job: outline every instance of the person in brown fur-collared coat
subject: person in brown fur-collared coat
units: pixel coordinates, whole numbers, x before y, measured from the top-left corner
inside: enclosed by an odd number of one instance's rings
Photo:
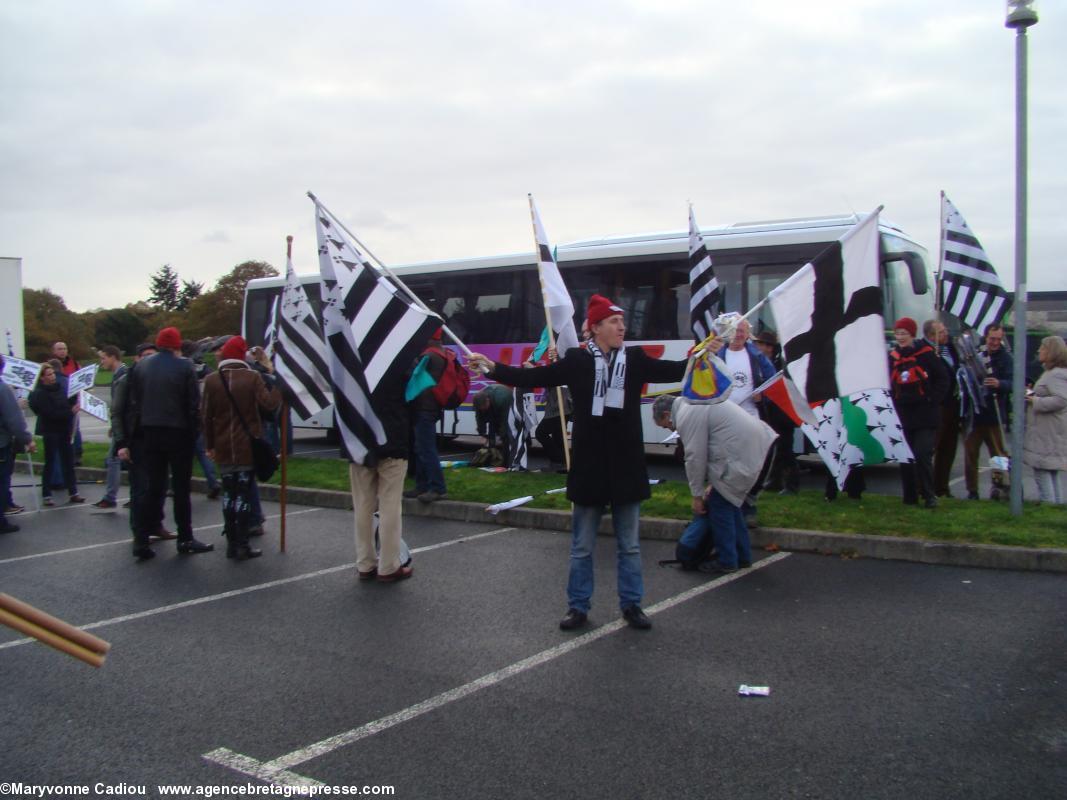
[[[221,349],[218,370],[205,378],[201,409],[207,455],[218,465],[223,491],[224,534],[227,538],[227,557],[243,560],[260,556],[262,551],[249,547],[249,532],[254,523],[248,494],[254,477],[254,461],[250,436],[262,436],[259,410],[272,411],[279,407],[282,398],[278,389],[268,389],[261,375],[250,367],[245,360],[247,345],[242,337],[234,336]]]

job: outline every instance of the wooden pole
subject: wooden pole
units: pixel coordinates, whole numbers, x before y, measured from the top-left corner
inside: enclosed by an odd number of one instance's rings
[[[570,451],[567,433],[567,424],[566,415],[561,386],[556,386],[556,391],[564,449],[566,467],[569,473],[570,467]],[[539,269],[539,278],[546,321],[546,329],[548,333],[550,347],[556,349],[555,336],[545,294],[544,281]],[[535,242],[535,257],[540,261],[540,242],[538,241],[534,202],[532,194],[528,194],[532,226]]]
[[[100,667],[111,647],[109,643],[64,622],[32,606],[5,594],[0,594],[0,623],[33,637],[46,644],[96,667]]]

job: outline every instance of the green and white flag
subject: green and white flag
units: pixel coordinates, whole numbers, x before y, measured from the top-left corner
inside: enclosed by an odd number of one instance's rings
[[[901,424],[888,392],[882,388],[855,393],[846,398],[832,399],[813,409],[817,421],[815,425],[805,424],[800,427],[823,460],[841,490],[849,473],[854,466],[893,462],[907,463],[915,459],[905,439]]]

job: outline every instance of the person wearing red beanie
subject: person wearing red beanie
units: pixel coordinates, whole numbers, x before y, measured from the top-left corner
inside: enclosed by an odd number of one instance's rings
[[[949,374],[935,350],[924,340],[915,340],[918,326],[913,318],[903,317],[894,322],[894,335],[897,345],[889,353],[890,381],[893,403],[897,411],[906,441],[913,452],[914,462],[900,464],[903,503],[915,506],[921,497],[926,507],[932,509],[937,507],[933,473],[933,454],[936,437],[941,418],[940,407],[949,387]]]
[[[129,372],[121,399],[117,395],[113,416],[120,418],[114,426],[117,452],[120,459],[131,464],[131,526],[134,530],[133,555],[140,560],[152,559],[155,554],[149,545],[149,537],[157,533],[168,486],[167,476],[169,470],[173,492],[173,511],[177,529],[177,550],[179,554],[197,554],[213,551],[213,545],[198,541],[193,537],[191,503],[191,478],[195,445],[200,429],[199,403],[201,394],[192,362],[180,356],[181,334],[175,327],[167,327],[156,336],[157,355],[139,361]]]
[[[560,623],[561,630],[576,630],[586,625],[593,592],[593,550],[601,517],[610,508],[617,544],[618,604],[627,623],[638,630],[651,628],[651,622],[641,608],[643,585],[638,529],[641,501],[650,496],[644,449],[641,413],[642,388],[645,384],[679,382],[683,376],[687,360],[671,361],[652,358],[640,347],[625,347],[624,309],[600,294],[589,300],[587,315],[590,337],[586,348],[572,348],[558,361],[547,366],[524,368],[495,363],[479,353],[470,357],[470,367],[487,371],[489,376],[501,383],[524,388],[569,386],[573,403],[573,443],[571,467],[567,480],[567,496],[573,503],[569,577],[567,588],[568,611]]]
[[[223,535],[227,538],[226,557],[241,561],[260,556],[263,552],[249,545],[249,538],[258,524],[252,501],[255,477],[251,438],[262,436],[261,412],[272,412],[281,405],[281,394],[277,388],[268,388],[262,376],[246,362],[247,344],[241,336],[233,336],[221,348],[218,370],[205,378],[201,410],[207,455],[217,466],[222,486]]]

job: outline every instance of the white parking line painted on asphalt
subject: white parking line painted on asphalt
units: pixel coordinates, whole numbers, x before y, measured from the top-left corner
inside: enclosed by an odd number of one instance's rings
[[[131,538],[127,537],[121,540],[114,540],[107,542],[61,549],[5,559],[0,559],[0,565],[50,556],[82,551],[121,544],[131,544]],[[311,508],[302,510],[287,512],[287,517],[297,516],[322,510],[321,508]],[[223,527],[223,523],[201,526],[193,528],[194,533]],[[281,515],[276,514],[266,516],[266,520],[278,519]]]
[[[273,784],[290,786],[317,783],[313,779],[291,772],[292,768],[411,720],[567,654],[626,627],[627,623],[620,619],[603,625],[590,632],[500,669],[387,716],[312,744],[267,762],[262,762],[226,748],[218,748],[202,755],[204,759],[241,773]],[[751,568],[734,572],[670,597],[646,609],[648,615],[653,616],[788,557],[789,553],[779,552],[753,564]]]
[[[77,626],[82,630],[91,630],[127,622],[238,596],[355,568],[356,564],[352,562],[307,573],[225,592],[193,599],[169,605]],[[411,550],[412,555],[443,547],[467,542],[515,530],[515,528],[509,527],[475,535],[463,537]],[[35,639],[29,637],[0,644],[0,650],[35,642]],[[309,509],[313,511],[320,509]]]

